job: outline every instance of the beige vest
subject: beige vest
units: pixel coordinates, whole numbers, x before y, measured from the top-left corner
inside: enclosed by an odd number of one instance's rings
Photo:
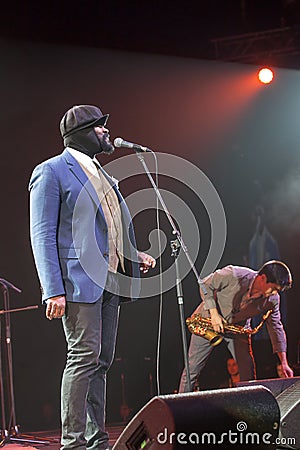
[[[121,212],[118,197],[110,183],[98,167],[97,168],[99,177],[93,175],[87,168],[80,164],[93,186],[99,198],[108,229],[109,255],[109,271],[116,273],[118,268],[119,262],[124,273],[125,271],[124,265],[123,244],[123,236]]]

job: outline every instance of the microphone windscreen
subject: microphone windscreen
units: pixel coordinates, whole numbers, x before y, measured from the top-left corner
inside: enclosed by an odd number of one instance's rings
[[[122,145],[123,139],[119,137],[117,138],[115,138],[114,142],[114,146],[117,147],[121,147]]]

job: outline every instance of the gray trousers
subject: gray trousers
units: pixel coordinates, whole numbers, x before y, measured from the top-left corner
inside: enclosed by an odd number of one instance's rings
[[[238,363],[241,382],[242,381],[250,380],[255,378],[255,366],[251,344],[251,336],[237,336],[232,339],[225,338],[229,350],[233,357]],[[208,340],[200,336],[193,334],[192,333],[190,342],[188,358],[192,389],[193,391],[197,378],[205,366],[210,355],[214,348],[210,344]],[[188,392],[188,385],[186,375],[186,370],[184,369],[180,380],[179,393]]]
[[[63,318],[63,325],[68,348],[67,359],[62,379],[61,395],[62,449],[108,449],[108,435],[105,429],[106,383],[106,374],[113,360],[116,340],[119,308],[119,296],[109,292],[109,286],[114,287],[112,292],[116,292],[117,282],[117,275],[109,273],[105,291],[99,300],[93,304],[68,302],[66,314]]]

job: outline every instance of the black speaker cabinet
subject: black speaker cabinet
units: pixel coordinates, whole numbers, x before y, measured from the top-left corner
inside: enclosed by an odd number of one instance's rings
[[[295,377],[291,378],[282,378],[262,380],[258,380],[246,382],[240,382],[238,385],[244,388],[246,386],[264,386],[270,390],[276,398],[280,411],[280,427],[279,434],[280,448],[300,449],[300,377]]]
[[[279,434],[281,442],[286,445],[286,448],[300,449],[300,381],[295,382],[297,383],[292,384],[288,387],[283,392],[278,395],[276,399],[278,403],[280,410],[280,434]]]
[[[155,397],[142,408],[126,427],[115,444],[113,450],[155,450],[186,449],[213,448],[266,449],[274,448],[272,444],[278,436],[280,415],[278,404],[271,392],[263,386],[251,386],[240,388],[224,389],[183,394],[169,395]]]
[[[293,377],[291,378],[278,378],[266,379],[258,380],[244,381],[238,383],[238,387],[259,386],[264,386],[268,388],[273,394],[276,397],[290,386],[300,381],[300,377]]]

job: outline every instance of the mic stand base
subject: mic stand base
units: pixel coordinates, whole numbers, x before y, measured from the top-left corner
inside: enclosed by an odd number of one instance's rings
[[[4,309],[0,311],[0,351],[4,353],[6,362],[5,366],[6,372],[6,377],[3,376],[3,372],[2,355],[0,355],[0,395],[2,420],[0,434],[1,438],[0,447],[4,447],[7,443],[18,442],[23,444],[25,443],[47,445],[51,442],[51,439],[37,439],[33,436],[23,435],[19,433],[19,427],[16,423],[15,403],[13,377],[12,350],[12,346],[10,320],[10,313],[34,309],[39,307],[35,305],[22,308],[10,309],[9,288],[21,293],[21,291],[8,281],[0,278],[0,288],[2,289]],[[6,384],[7,390],[8,404],[6,408],[4,392]],[[9,412],[9,418],[8,423],[5,422],[6,418],[6,412]],[[2,330],[2,319],[4,323],[4,327]]]
[[[7,430],[1,431],[1,435],[0,448],[5,446],[6,444],[15,443],[25,444],[26,443],[38,445],[48,445],[51,443],[58,443],[59,441],[58,439],[54,438],[37,438],[33,435],[24,434],[20,434],[18,426],[16,426],[11,429],[11,433],[9,434]]]

